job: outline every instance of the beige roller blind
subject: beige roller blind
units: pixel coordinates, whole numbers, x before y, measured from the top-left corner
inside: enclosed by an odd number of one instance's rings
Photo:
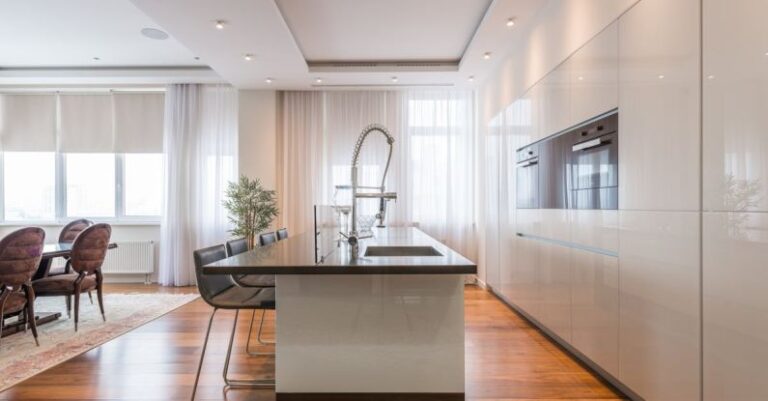
[[[114,146],[112,94],[107,93],[103,94],[59,94],[60,116],[59,151],[69,153],[112,153]]]
[[[4,151],[55,151],[56,147],[56,94],[0,94],[0,142]]]
[[[115,153],[162,153],[163,141],[164,101],[164,93],[113,93],[115,121],[114,127],[115,131]]]

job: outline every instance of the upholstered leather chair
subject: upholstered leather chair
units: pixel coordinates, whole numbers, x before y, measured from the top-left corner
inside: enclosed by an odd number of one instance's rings
[[[266,275],[252,274],[250,275],[233,275],[232,278],[237,285],[244,287],[252,287],[275,288],[275,275]],[[230,257],[248,251],[248,244],[245,238],[231,240],[226,242],[227,255]],[[254,308],[251,318],[246,345],[246,352],[251,355],[263,355],[263,353],[257,351],[251,350],[251,339],[256,311]],[[262,334],[266,310],[262,310],[257,336],[258,343],[263,346],[275,343],[274,342],[262,340]]]
[[[74,297],[74,314],[75,332],[78,328],[79,316],[79,301],[81,293],[96,290],[99,306],[103,320],[106,320],[104,312],[103,297],[103,276],[101,270],[111,237],[111,225],[101,223],[92,225],[81,232],[73,242],[70,262],[73,273],[45,277],[33,282],[34,291],[39,296],[57,296]],[[71,304],[68,300],[68,313]]]
[[[18,316],[30,327],[36,343],[39,347],[38,336],[34,311],[34,304],[35,294],[30,281],[38,267],[41,259],[44,244],[45,234],[44,229],[37,227],[27,227],[15,231],[0,240],[0,330],[1,332],[6,317]]]
[[[86,228],[94,224],[93,221],[86,219],[79,219],[70,222],[63,227],[59,235],[58,243],[73,243],[76,237]],[[53,275],[66,274],[71,273],[71,268],[68,257],[64,257],[67,261],[66,265],[61,267],[51,267],[48,273],[49,276]]]
[[[282,228],[278,230],[277,231],[277,237],[278,241],[281,241],[288,238],[288,232],[287,228]]]
[[[234,284],[229,275],[209,275],[203,274],[203,266],[223,259],[227,257],[224,244],[193,251],[198,290],[203,300],[214,308],[209,320],[195,380],[191,399],[194,400],[201,370],[204,359],[213,320],[216,313],[219,309],[226,309],[235,310],[235,315],[223,372],[223,378],[226,385],[231,388],[243,387],[248,388],[274,388],[274,379],[262,378],[251,380],[233,380],[228,378],[228,371],[235,333],[240,310],[275,309],[275,292],[274,288],[241,287]]]
[[[260,246],[264,246],[277,242],[278,240],[275,232],[269,232],[267,233],[263,233],[259,235],[259,244]]]

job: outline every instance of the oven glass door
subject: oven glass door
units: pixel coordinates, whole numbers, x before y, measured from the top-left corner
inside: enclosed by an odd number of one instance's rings
[[[539,207],[539,195],[538,182],[539,170],[538,159],[533,159],[518,164],[516,170],[517,179],[516,182],[516,197],[518,209],[535,209]]]
[[[568,190],[568,207],[575,209],[618,209],[618,146],[616,134],[610,134],[584,142],[572,146],[568,166],[567,182]]]

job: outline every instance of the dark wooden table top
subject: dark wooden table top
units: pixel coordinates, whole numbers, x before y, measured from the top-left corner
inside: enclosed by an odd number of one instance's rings
[[[474,274],[478,271],[476,264],[418,229],[410,227],[392,227],[381,229],[374,229],[375,237],[360,240],[360,258],[351,259],[345,244],[335,250],[320,264],[315,263],[315,243],[313,233],[306,233],[290,237],[284,240],[218,261],[203,267],[203,274],[396,274]],[[368,246],[433,246],[441,256],[411,257],[363,257]]]

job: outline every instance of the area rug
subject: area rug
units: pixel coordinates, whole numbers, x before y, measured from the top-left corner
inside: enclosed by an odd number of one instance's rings
[[[78,332],[74,332],[74,321],[67,318],[65,301],[63,297],[52,297],[38,298],[35,303],[35,311],[62,312],[62,317],[58,321],[38,326],[40,346],[36,346],[31,332],[13,334],[0,340],[0,392],[23,380],[104,343],[188,303],[197,298],[198,294],[120,293],[104,294],[104,301],[106,312],[106,323],[102,319],[94,294],[94,304],[89,303],[87,293],[82,297]]]

